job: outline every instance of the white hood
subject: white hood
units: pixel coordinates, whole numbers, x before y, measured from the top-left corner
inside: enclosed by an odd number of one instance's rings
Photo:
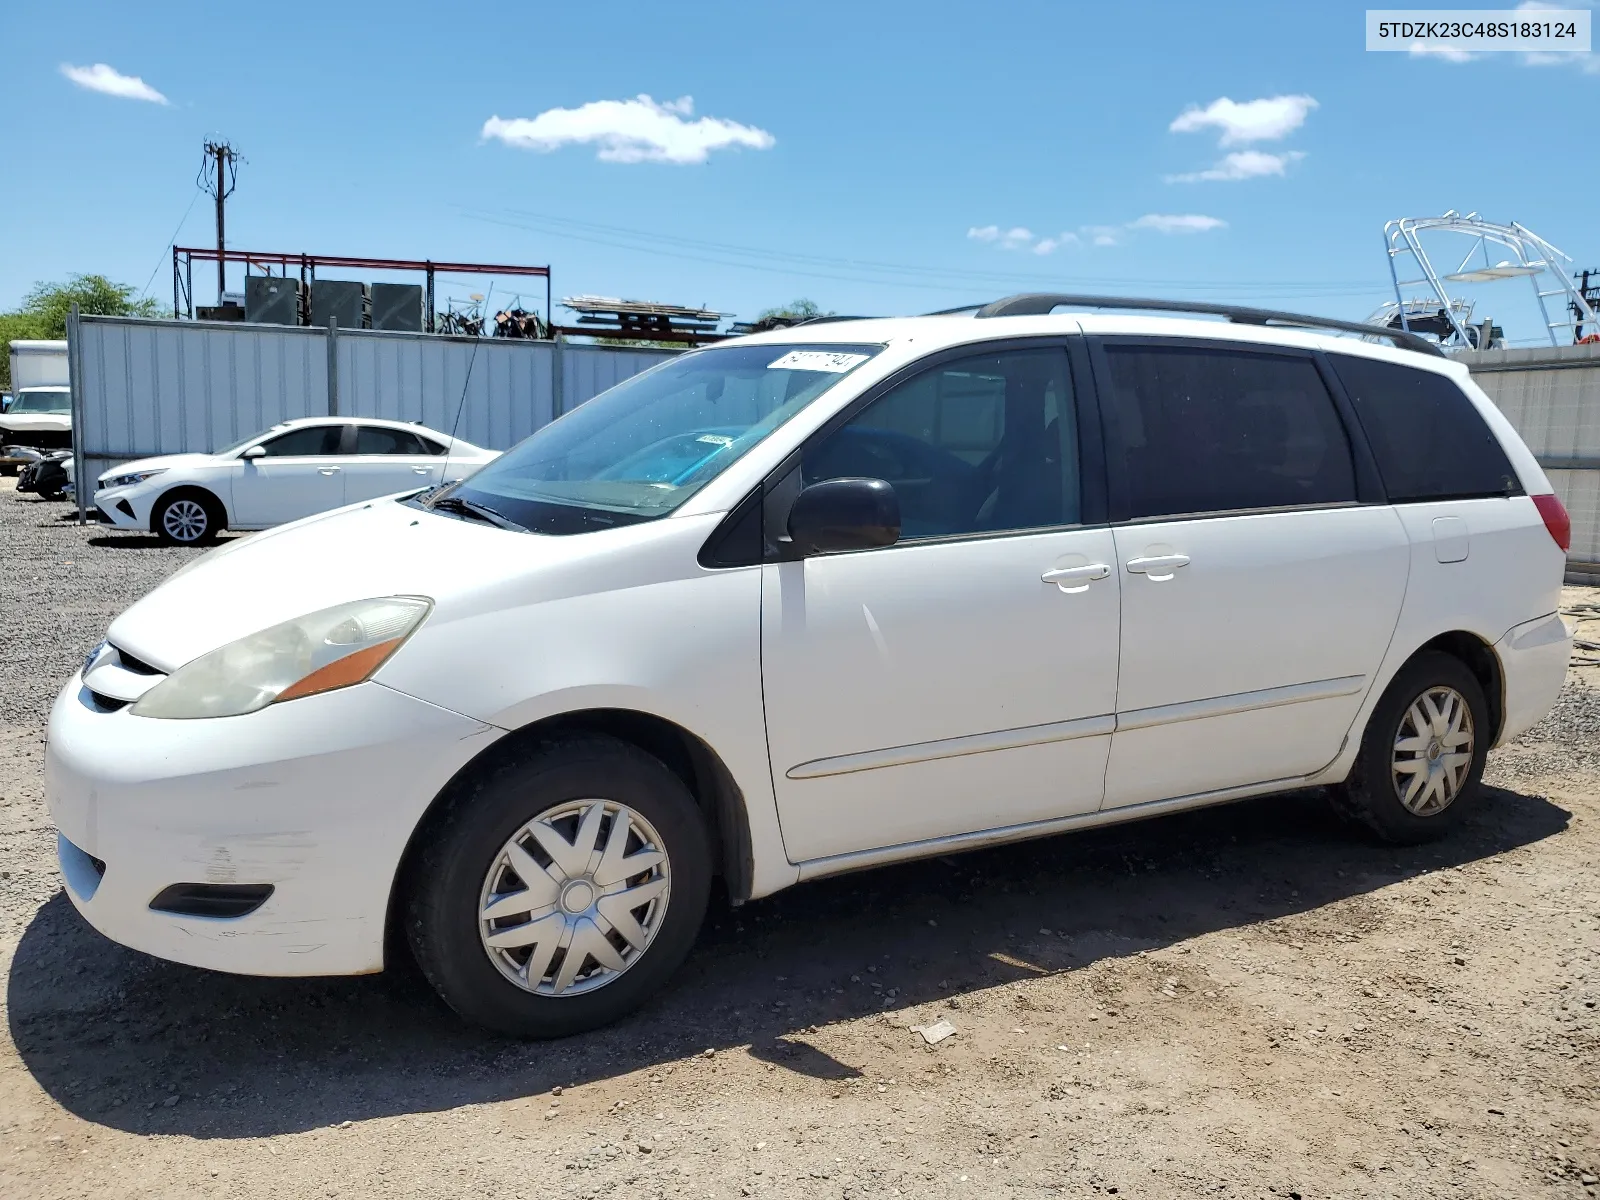
[[[116,466],[99,473],[99,479],[137,472],[186,468],[200,466],[215,465],[223,461],[214,455],[199,453],[181,453],[134,460]]]
[[[236,540],[209,552],[182,569],[115,619],[108,636],[114,644],[163,671],[170,671],[219,646],[278,623],[345,602],[392,595],[424,596],[436,602],[430,623],[459,619],[511,605],[660,578],[666,564],[697,572],[693,554],[717,520],[661,520],[576,536],[551,536],[507,531],[424,511],[391,499],[336,510]]]
[[[6,432],[70,432],[72,427],[71,414],[31,413],[23,412],[0,414],[0,441]]]

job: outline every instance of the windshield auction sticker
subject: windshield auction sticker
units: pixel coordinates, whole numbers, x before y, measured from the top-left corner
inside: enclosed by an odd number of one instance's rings
[[[1418,55],[1437,54],[1458,61],[1464,56],[1487,52],[1512,51],[1535,53],[1588,53],[1591,49],[1591,11],[1525,7],[1517,10],[1366,10],[1366,50],[1371,51],[1402,51]]]
[[[868,355],[853,353],[796,350],[787,353],[767,365],[769,369],[845,373],[868,359]]]

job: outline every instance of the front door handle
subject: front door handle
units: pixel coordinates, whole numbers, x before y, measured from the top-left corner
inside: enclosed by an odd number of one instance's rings
[[[414,473],[421,475],[427,475],[431,473],[431,467],[413,467],[412,469]]]
[[[339,472],[340,468],[336,467],[325,467],[321,468],[318,468],[319,474],[326,476],[330,476]]]
[[[1108,565],[1099,563],[1048,570],[1042,574],[1041,580],[1046,583],[1053,583],[1059,586],[1063,591],[1078,590],[1089,582],[1107,578],[1111,573]]]
[[[1125,567],[1131,573],[1145,574],[1154,581],[1164,581],[1172,578],[1177,570],[1189,564],[1191,560],[1189,556],[1182,554],[1170,554],[1135,558],[1127,561]]]

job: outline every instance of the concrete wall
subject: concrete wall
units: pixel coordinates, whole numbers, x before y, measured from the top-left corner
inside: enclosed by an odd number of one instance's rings
[[[1468,364],[1476,381],[1514,425],[1544,467],[1572,519],[1572,544],[1568,559],[1577,572],[1600,572],[1600,344],[1460,353],[1454,357]]]

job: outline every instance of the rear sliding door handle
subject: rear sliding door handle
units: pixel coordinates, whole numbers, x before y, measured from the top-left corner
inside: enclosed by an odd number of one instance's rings
[[[319,474],[326,476],[330,476],[338,473],[341,468],[335,467],[324,467],[318,469]]]
[[[1057,584],[1063,591],[1080,590],[1090,582],[1107,578],[1110,574],[1110,567],[1105,564],[1089,564],[1085,565],[1055,569],[1044,572],[1041,577],[1042,582]]]
[[[1172,554],[1134,558],[1127,561],[1125,567],[1131,573],[1144,574],[1156,582],[1172,578],[1176,571],[1190,563],[1190,557],[1183,554]]]

